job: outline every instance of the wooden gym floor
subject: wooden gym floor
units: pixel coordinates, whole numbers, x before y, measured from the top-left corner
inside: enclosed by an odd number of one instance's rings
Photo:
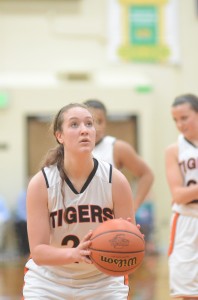
[[[170,300],[168,285],[168,272],[167,257],[164,255],[149,255],[146,256],[142,265],[139,269],[135,271],[133,275],[130,275],[131,299],[136,300]],[[17,300],[21,299],[21,291],[23,283],[23,269],[26,259],[13,257],[12,258],[6,257],[8,258],[1,258],[0,265],[0,300]],[[98,298],[93,300],[99,300]]]

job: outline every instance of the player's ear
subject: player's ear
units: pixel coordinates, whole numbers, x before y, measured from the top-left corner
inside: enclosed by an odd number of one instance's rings
[[[61,144],[63,143],[62,134],[60,131],[56,131],[55,136],[58,143]]]

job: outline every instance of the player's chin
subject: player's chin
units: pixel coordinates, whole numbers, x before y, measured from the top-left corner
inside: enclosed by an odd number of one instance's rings
[[[82,142],[80,145],[80,149],[85,150],[87,150],[92,151],[95,145],[93,144],[95,143],[86,142]]]

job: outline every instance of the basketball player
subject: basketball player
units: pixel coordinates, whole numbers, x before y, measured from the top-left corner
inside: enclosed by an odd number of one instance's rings
[[[172,196],[172,211],[173,213],[171,225],[172,229],[171,234],[171,238],[169,251],[170,291],[171,297],[180,298],[187,300],[198,299],[198,97],[190,94],[184,94],[176,98],[172,105],[172,116],[175,122],[176,126],[180,133],[177,142],[169,146],[166,150],[166,170],[168,182]]]
[[[127,300],[129,288],[125,283],[125,277],[112,277],[100,272],[91,262],[89,258],[92,232],[99,224],[109,219],[118,218],[123,218],[135,223],[133,202],[131,189],[127,180],[123,174],[108,163],[93,158],[92,153],[95,143],[95,129],[92,116],[86,106],[81,104],[69,104],[61,109],[54,118],[53,129],[54,135],[59,145],[48,153],[42,169],[30,181],[27,192],[27,222],[31,256],[26,265],[26,272],[24,278],[23,296],[25,300],[31,299],[64,300],[91,300],[95,299],[106,300]]]
[[[126,168],[129,171],[137,178],[138,178],[137,189],[134,201],[135,205],[135,213],[137,210],[145,199],[150,189],[153,182],[153,173],[149,167],[136,152],[132,146],[128,143],[122,140],[116,139],[115,137],[106,135],[107,115],[107,110],[105,106],[101,101],[95,99],[91,99],[84,102],[90,109],[91,112],[94,117],[96,129],[96,145],[93,151],[93,155],[97,158],[102,159],[110,163],[118,169]]]

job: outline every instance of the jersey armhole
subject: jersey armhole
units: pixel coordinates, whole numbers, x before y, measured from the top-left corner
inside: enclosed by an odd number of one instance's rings
[[[109,183],[112,183],[112,164],[109,164],[110,168],[109,173]]]
[[[42,168],[42,172],[45,179],[46,184],[47,188],[49,188],[49,184],[47,178],[44,168]]]

